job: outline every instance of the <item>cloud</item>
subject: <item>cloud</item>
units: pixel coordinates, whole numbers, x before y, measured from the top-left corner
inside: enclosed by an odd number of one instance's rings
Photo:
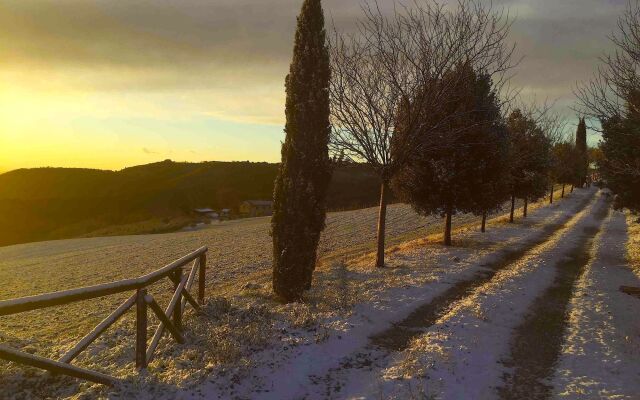
[[[62,1],[40,0],[4,0],[0,6],[0,22],[3,40],[2,50],[11,58],[30,62],[80,64],[92,66],[133,66],[143,68],[172,68],[203,63],[235,64],[251,59],[267,59],[283,55],[289,47],[297,10],[291,6],[297,2],[288,0],[262,1],[209,1],[191,0],[169,1],[129,1],[125,2],[72,0]]]
[[[301,0],[3,0],[0,5],[0,70],[31,71],[39,76],[60,77],[68,87],[86,91],[112,92],[116,95],[129,92],[166,92],[173,96],[189,96],[199,103],[195,109],[220,118],[277,123],[282,122],[283,84],[290,60],[292,42]],[[615,27],[616,19],[628,0],[493,0],[494,8],[506,7],[515,18],[511,39],[518,43],[518,54],[526,56],[513,82],[541,96],[560,97],[566,105],[573,99],[572,86],[590,77],[599,55],[611,46],[606,37]],[[334,21],[340,29],[352,30],[360,12],[360,1],[324,0],[324,5],[328,23]],[[384,10],[392,9],[393,1],[379,0]]]
[[[153,151],[145,147],[143,147],[142,150],[145,154],[153,155],[160,154],[159,152]]]

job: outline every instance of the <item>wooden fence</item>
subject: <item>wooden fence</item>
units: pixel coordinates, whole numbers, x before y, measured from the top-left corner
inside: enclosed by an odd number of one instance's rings
[[[118,382],[117,378],[94,371],[71,365],[73,360],[131,308],[135,305],[136,313],[136,336],[135,359],[137,368],[144,369],[152,359],[155,351],[166,329],[178,343],[184,343],[182,315],[187,302],[197,310],[204,304],[205,290],[206,256],[207,248],[203,247],[164,267],[141,277],[104,284],[51,293],[8,300],[0,301],[0,317],[30,311],[51,307],[132,291],[134,293],[57,361],[34,355],[0,344],[0,358],[10,361],[39,368],[53,372],[108,385],[112,385]],[[147,287],[165,278],[171,279],[174,287],[174,292],[167,308],[163,311],[156,301],[147,291]],[[147,314],[149,308],[161,320],[148,346],[147,327],[148,322]],[[197,301],[189,292],[198,274],[198,286]],[[183,268],[193,262],[188,274],[183,274]]]

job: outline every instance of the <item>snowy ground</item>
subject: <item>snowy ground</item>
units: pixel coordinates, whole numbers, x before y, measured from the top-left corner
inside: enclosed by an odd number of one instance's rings
[[[624,214],[613,211],[601,235],[601,239],[594,250],[594,258],[578,283],[571,302],[569,326],[567,330],[561,358],[553,382],[554,391],[557,397],[571,399],[596,398],[636,399],[640,397],[640,308],[640,301],[619,291],[620,285],[640,287],[640,279],[628,266],[625,245],[628,239],[627,226]]]
[[[268,285],[272,258],[269,218],[254,218],[226,222],[195,232],[183,232],[167,234],[92,238],[64,240],[0,247],[0,282],[12,282],[7,285],[0,285],[0,300],[68,289],[136,277],[157,269],[202,246],[208,246],[207,295],[225,296],[227,292],[238,292],[245,283]],[[41,354],[57,356],[85,334],[112,310],[124,301],[129,293],[104,298],[2,319],[0,333],[26,342]],[[376,208],[330,214],[322,240],[321,251],[322,260],[330,260],[368,251],[375,241]],[[389,208],[389,242],[396,243],[434,231],[440,224],[437,218],[421,218],[406,205],[394,205]],[[169,291],[167,287],[154,288],[154,297],[163,299]],[[458,223],[468,222],[470,217],[460,217]],[[34,327],[41,328],[34,333]]]
[[[491,385],[498,381],[502,372],[497,362],[508,349],[509,332],[522,316],[528,304],[540,289],[553,278],[553,271],[543,265],[558,257],[562,250],[571,245],[566,234],[591,222],[593,207],[605,207],[599,198],[547,241],[532,250],[521,262],[497,274],[491,281],[461,301],[452,305],[450,311],[439,319],[435,325],[419,336],[403,351],[390,353],[369,343],[368,337],[389,327],[390,322],[401,320],[420,305],[427,303],[461,280],[467,279],[494,259],[500,247],[526,246],[534,241],[543,231],[520,228],[501,227],[491,233],[495,236],[488,240],[502,243],[488,252],[453,250],[448,256],[461,258],[455,268],[437,268],[445,260],[441,260],[430,270],[432,281],[420,286],[391,290],[382,294],[382,301],[359,310],[355,317],[366,320],[349,322],[349,331],[341,338],[325,344],[316,351],[302,350],[300,356],[262,377],[270,394],[261,397],[275,399],[300,398],[404,398],[434,395],[439,398],[492,398],[494,394]],[[553,214],[553,208],[542,209],[532,215],[532,219],[545,226],[565,217],[567,210],[576,210],[576,203],[558,208],[566,212]],[[431,252],[430,248],[421,257],[414,253],[410,258],[420,264]],[[288,385],[274,385],[285,379]]]
[[[270,285],[271,257],[270,218],[252,218],[224,222],[196,232],[181,232],[168,234],[74,239],[16,245],[0,248],[0,282],[11,282],[7,285],[0,285],[0,300],[68,289],[136,277],[157,269],[202,246],[208,246],[207,295],[231,297],[248,283],[267,289]],[[73,304],[63,308],[54,308],[13,317],[3,318],[0,333],[26,342],[41,354],[57,356],[81,337],[126,299],[129,293]],[[377,218],[377,208],[369,208],[360,210],[330,213],[320,247],[320,264],[330,266],[337,260],[350,259],[372,251],[374,247]],[[442,231],[442,219],[420,217],[407,205],[397,204],[388,207],[387,226],[387,242],[389,246]],[[476,222],[479,218],[469,215],[459,215],[454,218],[454,226],[460,227],[471,222]],[[154,288],[154,297],[164,299],[169,292],[168,286]],[[34,333],[34,326],[41,329]]]
[[[640,307],[640,300],[614,292],[619,280],[634,286],[624,260],[624,216],[614,213],[605,222],[604,234],[597,232],[608,209],[608,200],[593,190],[580,190],[550,206],[535,205],[528,220],[508,225],[502,217],[491,220],[486,235],[471,227],[458,230],[454,248],[443,248],[432,237],[413,240],[426,223],[398,207],[390,219],[394,246],[389,249],[387,269],[372,269],[372,256],[367,254],[375,214],[368,210],[332,215],[323,243],[324,265],[316,273],[313,288],[304,304],[280,305],[274,302],[259,272],[265,270],[265,243],[249,245],[252,235],[267,235],[262,220],[244,221],[233,239],[213,230],[148,237],[86,239],[94,242],[70,241],[1,249],[27,271],[35,271],[35,261],[52,260],[59,270],[66,262],[75,273],[69,279],[90,275],[81,268],[98,254],[109,254],[119,267],[100,271],[98,279],[121,275],[123,270],[153,265],[146,259],[131,259],[134,250],[157,245],[156,258],[167,257],[174,245],[187,247],[209,234],[219,240],[236,240],[242,247],[236,256],[259,261],[242,270],[235,260],[230,268],[214,260],[217,275],[208,285],[214,296],[202,314],[187,313],[185,320],[187,344],[178,345],[165,338],[147,373],[137,376],[132,366],[133,345],[130,318],[115,326],[80,358],[77,364],[120,376],[126,383],[112,390],[62,377],[48,377],[37,371],[0,363],[0,395],[18,398],[64,397],[85,398],[263,398],[267,399],[332,398],[498,398],[505,374],[515,369],[506,362],[512,355],[513,337],[533,307],[555,282],[562,264],[585,240],[586,233],[594,238],[594,256],[575,286],[579,288],[571,299],[566,342],[553,381],[554,394],[596,399],[604,395],[637,393],[639,361],[624,343],[638,347],[639,330],[630,315]],[[23,349],[40,349],[28,336],[29,324],[11,321],[9,328],[0,325],[0,339]],[[601,359],[612,368],[580,370],[578,356]],[[610,257],[619,261],[605,273],[616,278],[607,283],[593,271],[611,264]],[[607,294],[601,298],[580,296],[583,286]],[[70,346],[67,339],[49,347],[55,356]],[[221,278],[233,282],[233,290],[215,291]],[[259,284],[245,291],[237,288],[248,280]],[[640,241],[640,229],[630,236],[629,244]],[[586,357],[578,348],[590,342]],[[604,330],[588,328],[601,322]],[[604,309],[613,312],[608,321]],[[224,254],[225,260],[233,258],[233,254]],[[603,304],[581,303],[592,300]],[[600,335],[596,346],[593,335]]]

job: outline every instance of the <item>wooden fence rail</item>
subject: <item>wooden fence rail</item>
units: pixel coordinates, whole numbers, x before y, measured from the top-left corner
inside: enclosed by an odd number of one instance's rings
[[[0,344],[0,359],[40,368],[49,371],[108,385],[112,385],[118,382],[117,378],[97,372],[70,365],[73,360],[130,309],[135,305],[136,311],[136,349],[135,353],[136,367],[145,368],[152,359],[155,351],[166,329],[179,344],[184,342],[182,315],[187,302],[197,310],[204,304],[207,248],[203,247],[153,272],[138,278],[40,295],[0,301],[0,317],[102,297],[136,290],[131,296],[57,361],[34,355]],[[164,311],[147,291],[147,287],[167,277],[173,283],[174,293],[167,307]],[[157,316],[160,321],[148,347],[147,329],[148,325],[148,307]],[[189,293],[197,276],[198,274],[198,289],[197,300]],[[183,272],[184,266],[192,262],[194,263],[186,276]]]

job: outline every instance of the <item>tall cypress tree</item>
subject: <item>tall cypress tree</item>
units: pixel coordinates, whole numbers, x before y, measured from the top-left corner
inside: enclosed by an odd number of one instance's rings
[[[585,185],[588,172],[588,160],[587,137],[586,123],[584,118],[580,118],[576,133],[576,148],[578,159],[578,180],[576,183],[577,186],[582,187]]]
[[[325,225],[326,210],[325,199],[331,175],[331,167],[328,151],[330,130],[329,113],[329,95],[328,91],[330,75],[329,59],[321,0],[305,0],[298,21],[292,61],[289,74],[286,79],[286,137],[282,147],[282,159],[274,190],[274,211],[272,219],[273,255],[273,290],[284,301],[298,301],[304,290],[310,288],[315,267],[318,242]]]

